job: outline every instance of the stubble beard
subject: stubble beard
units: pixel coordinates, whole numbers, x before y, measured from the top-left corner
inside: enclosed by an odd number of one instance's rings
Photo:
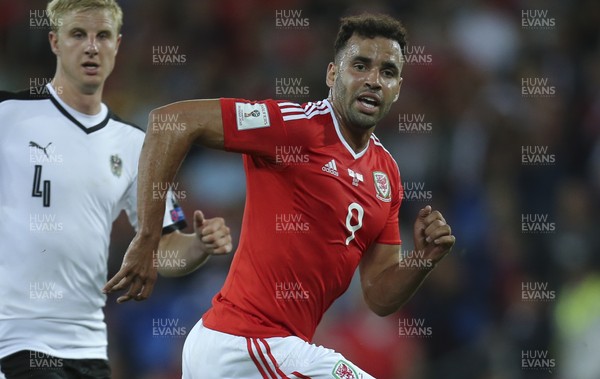
[[[355,107],[356,98],[353,95],[350,100],[347,91],[340,84],[336,83],[331,94],[332,103],[338,103],[339,116],[343,118],[345,123],[350,129],[367,130],[375,126],[379,120],[378,115],[368,116],[370,115],[361,114]]]

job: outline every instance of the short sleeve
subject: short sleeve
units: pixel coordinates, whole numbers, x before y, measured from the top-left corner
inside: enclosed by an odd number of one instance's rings
[[[271,100],[267,100],[255,102],[241,99],[224,99],[220,99],[224,136],[224,145],[226,150],[269,158],[275,156],[277,146],[289,144],[289,137],[288,128],[283,119],[278,102]]]
[[[175,196],[171,189],[167,193],[167,199],[165,207],[165,213],[163,219],[163,224],[162,235],[167,234],[179,230],[184,229],[187,225],[186,219],[183,211],[179,205]]]
[[[169,190],[166,196],[165,212],[163,218],[163,224],[162,235],[178,230],[184,229],[187,225],[184,213],[178,204],[173,192]],[[137,233],[138,229],[137,202],[137,176],[128,189],[123,202],[123,207],[128,217],[130,223]]]

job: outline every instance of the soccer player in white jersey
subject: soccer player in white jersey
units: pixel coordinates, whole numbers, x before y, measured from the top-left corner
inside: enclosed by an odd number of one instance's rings
[[[258,378],[368,379],[373,377],[336,352],[310,343],[323,312],[346,290],[357,267],[360,271],[363,294],[369,308],[381,317],[393,313],[409,299],[432,269],[452,248],[456,239],[441,213],[428,205],[417,214],[413,232],[415,248],[419,252],[402,264],[398,217],[402,191],[398,166],[373,133],[376,124],[387,114],[399,95],[405,42],[404,28],[397,20],[381,15],[362,15],[343,19],[335,45],[334,61],[328,65],[326,80],[331,92],[328,99],[305,104],[268,100],[255,102],[240,99],[196,100],[179,102],[154,110],[150,117],[176,115],[193,126],[182,133],[166,131],[159,136],[147,134],[141,156],[139,213],[141,226],[125,256],[123,269],[105,286],[107,290],[127,288],[135,293],[152,284],[145,274],[151,265],[160,224],[155,218],[163,212],[162,204],[151,201],[150,183],[172,178],[192,143],[243,154],[247,180],[246,204],[240,241],[224,286],[214,298],[212,306],[189,333],[183,351],[183,379]],[[419,263],[420,258],[431,263],[425,271]],[[166,158],[155,163],[151,158],[160,155]]]
[[[0,368],[7,378],[110,378],[110,369],[107,359],[107,338],[103,312],[106,298],[101,289],[107,278],[108,248],[112,223],[123,209],[137,230],[137,168],[144,137],[143,131],[120,120],[102,102],[103,85],[113,68],[121,37],[122,12],[115,0],[54,0],[47,5],[53,28],[49,35],[51,48],[57,58],[56,72],[51,83],[45,87],[19,93],[0,92],[0,242]],[[164,275],[181,275],[194,270],[212,254],[227,253],[231,248],[230,232],[221,218],[205,220],[200,210],[194,213],[194,234],[184,234],[177,231],[186,224],[183,214],[168,191],[156,191],[155,195],[166,208],[164,215],[157,216],[163,229],[158,231],[161,248],[179,252],[178,261],[188,263],[180,270],[168,270],[169,265],[156,254],[156,264]],[[147,298],[151,287],[144,292],[121,296],[118,301]]]

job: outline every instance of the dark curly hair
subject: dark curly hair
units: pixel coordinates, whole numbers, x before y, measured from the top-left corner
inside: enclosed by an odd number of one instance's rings
[[[367,38],[382,37],[391,39],[397,41],[400,45],[403,56],[405,54],[406,38],[406,31],[401,22],[385,14],[375,14],[365,13],[359,15],[346,17],[341,19],[340,27],[334,45],[334,57],[337,57],[339,52],[345,47],[348,40],[355,34]]]

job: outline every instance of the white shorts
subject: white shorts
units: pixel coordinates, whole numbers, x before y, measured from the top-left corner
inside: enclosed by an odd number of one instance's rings
[[[227,334],[204,327],[201,319],[189,333],[184,344],[182,363],[183,379],[287,379],[332,379],[375,379],[339,354],[333,350],[311,344],[297,337],[249,338]]]

